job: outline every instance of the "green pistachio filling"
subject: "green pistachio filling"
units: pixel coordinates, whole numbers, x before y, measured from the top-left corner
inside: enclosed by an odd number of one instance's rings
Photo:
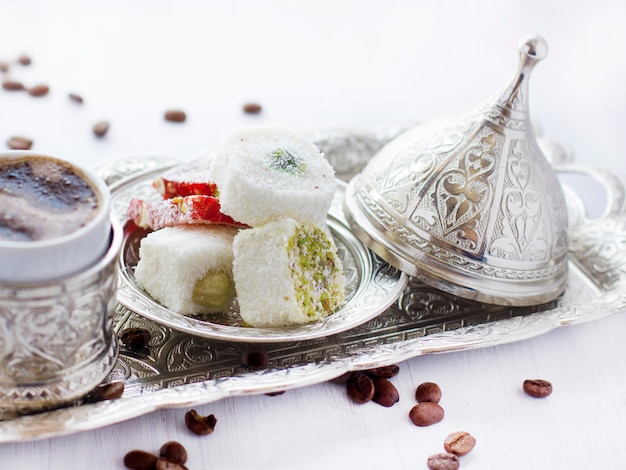
[[[305,226],[300,229],[289,239],[288,246],[290,257],[290,261],[296,293],[296,300],[309,318],[316,319],[321,318],[333,313],[340,305],[343,300],[343,283],[339,282],[341,278],[341,264],[325,232],[318,227],[310,226]]]
[[[298,175],[303,173],[305,168],[305,163],[303,159],[283,148],[278,148],[272,152],[269,157],[269,164],[271,168],[293,175]]]
[[[197,281],[194,286],[192,293],[192,299],[196,304],[207,307],[221,307],[229,300],[231,289],[231,282],[227,274],[221,271],[209,271],[206,275]]]

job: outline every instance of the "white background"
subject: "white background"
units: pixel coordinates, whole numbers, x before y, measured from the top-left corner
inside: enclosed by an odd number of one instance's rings
[[[109,158],[136,153],[188,157],[205,148],[217,146],[230,130],[245,124],[280,123],[293,128],[343,126],[371,129],[419,121],[474,108],[506,83],[517,68],[517,41],[528,32],[544,35],[551,49],[546,60],[536,66],[530,81],[530,111],[545,135],[571,145],[578,162],[608,167],[626,173],[623,145],[626,120],[626,4],[612,0],[559,2],[555,0],[429,1],[277,1],[70,1],[0,0],[0,60],[13,60],[23,52],[33,59],[31,67],[12,66],[11,77],[31,85],[47,83],[51,94],[41,98],[0,90],[0,148],[13,134],[31,137],[35,149],[90,166]],[[215,434],[201,439],[189,434],[181,420],[185,410],[163,411],[98,430],[60,438],[0,446],[0,469],[121,469],[123,455],[134,447],[155,452],[165,440],[178,439],[188,448],[190,469],[426,468],[426,456],[441,450],[443,438],[450,432],[465,429],[477,437],[477,448],[462,460],[462,469],[625,468],[623,445],[626,433],[625,315],[613,315],[602,321],[564,328],[536,338],[504,346],[417,358],[401,364],[401,374],[393,380],[400,392],[401,403],[389,409],[373,404],[353,406],[338,385],[322,384],[291,391],[279,397],[257,396],[230,398],[198,409],[219,419]],[[439,382],[444,392],[445,421],[429,428],[416,428],[407,419],[415,387],[425,380]],[[553,382],[556,392],[545,401],[524,397],[520,385],[525,378],[545,378]],[[169,108],[182,108],[189,117],[185,124],[165,123],[162,112]],[[104,139],[93,137],[91,126],[102,119],[111,121],[110,131]],[[250,100],[264,105],[259,116],[244,115],[240,106]],[[69,91],[84,96],[84,105],[69,102]]]
[[[579,1],[397,1],[192,1],[136,0],[107,2],[4,0],[0,2],[0,57],[9,60],[26,51],[34,58],[31,68],[15,68],[13,76],[29,85],[41,82],[51,85],[50,96],[35,101],[24,94],[0,93],[0,143],[13,134],[26,134],[35,141],[35,148],[63,155],[78,162],[89,163],[115,155],[138,151],[148,151],[186,156],[208,146],[218,145],[229,130],[246,123],[277,122],[291,127],[340,125],[369,127],[418,121],[474,108],[501,87],[515,73],[518,40],[527,33],[543,34],[550,46],[549,57],[536,68],[530,83],[532,116],[542,123],[545,135],[571,143],[580,160],[612,164],[623,162],[622,127],[626,119],[626,65],[625,6],[613,0]],[[187,110],[189,118],[185,126],[163,123],[162,112],[171,106]],[[111,121],[108,138],[97,143],[91,133],[91,124],[105,118]],[[266,109],[261,117],[247,118],[241,114],[240,105],[249,100],[260,102]],[[68,102],[67,92],[80,93],[86,99],[83,107]]]

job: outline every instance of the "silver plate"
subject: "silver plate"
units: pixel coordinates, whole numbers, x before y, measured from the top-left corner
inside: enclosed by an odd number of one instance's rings
[[[411,279],[398,301],[380,315],[353,329],[321,339],[266,345],[270,359],[267,370],[251,371],[241,365],[241,356],[248,344],[202,338],[177,331],[118,306],[116,314],[116,330],[137,326],[148,328],[153,335],[149,349],[141,352],[121,348],[119,359],[109,381],[125,381],[124,396],[117,400],[62,409],[0,422],[0,442],[24,441],[63,435],[94,429],[133,418],[164,408],[187,408],[216,401],[229,396],[266,393],[306,386],[332,379],[346,372],[397,363],[420,355],[473,349],[510,343],[543,334],[561,326],[597,320],[626,309],[626,201],[623,182],[609,173],[592,170],[593,176],[603,181],[610,198],[607,210],[600,219],[589,221],[579,214],[580,200],[573,194],[576,226],[571,229],[569,260],[570,276],[564,293],[556,302],[530,308],[499,307],[462,299],[443,293]],[[344,138],[335,130],[327,138],[318,140],[327,156],[352,157],[343,161],[348,178],[357,167],[351,158],[368,157],[384,139],[376,139],[367,133],[346,132]],[[128,174],[128,166],[121,161],[101,167],[101,174]],[[569,166],[567,171],[589,173],[588,168]],[[358,152],[359,148],[367,149],[371,153]]]
[[[125,228],[125,237],[119,261],[120,284],[117,296],[119,303],[144,317],[173,329],[200,337],[230,341],[261,342],[265,343],[308,340],[336,334],[355,327],[382,313],[397,299],[406,285],[408,279],[406,275],[382,261],[363,245],[351,232],[342,216],[341,208],[344,185],[340,185],[326,222],[336,242],[346,277],[346,302],[338,311],[327,317],[312,323],[281,328],[254,328],[243,326],[241,318],[236,310],[232,309],[228,312],[221,314],[194,316],[185,316],[163,306],[153,299],[135,283],[134,268],[138,260],[138,249],[141,240],[148,232],[129,222]],[[155,199],[161,197],[151,185],[154,178],[169,169],[170,165],[156,168],[122,180],[112,185],[112,207],[121,220],[125,220],[129,203],[132,198]]]

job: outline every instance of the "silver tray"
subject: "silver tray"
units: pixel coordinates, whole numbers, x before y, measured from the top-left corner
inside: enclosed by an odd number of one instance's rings
[[[281,328],[255,328],[245,327],[236,309],[232,307],[229,312],[194,316],[186,316],[165,308],[142,290],[135,282],[134,269],[139,258],[138,253],[140,240],[149,232],[136,226],[132,223],[126,223],[124,241],[118,263],[120,280],[117,297],[119,303],[144,317],[171,328],[196,336],[227,341],[265,342],[303,341],[332,335],[355,327],[382,313],[399,297],[407,282],[407,276],[398,270],[391,267],[377,257],[359,240],[350,231],[341,209],[345,185],[340,185],[330,210],[327,224],[338,247],[338,254],[342,261],[346,278],[346,303],[334,314],[313,323]],[[173,166],[165,165],[121,180],[111,186],[113,209],[121,220],[125,220],[130,199],[137,197],[146,200],[159,199],[160,195],[152,186],[153,179]]]
[[[626,194],[623,181],[608,171],[571,165],[568,158],[562,159],[563,147],[556,145],[552,160],[560,171],[585,173],[602,182],[608,196],[607,210],[599,219],[589,220],[583,214],[583,202],[575,193],[569,192],[572,208],[569,261],[570,273],[565,293],[554,302],[530,308],[500,307],[461,299],[441,292],[411,278],[398,300],[381,314],[361,325],[346,331],[314,340],[265,344],[270,359],[267,369],[253,372],[242,365],[241,356],[249,344],[204,338],[181,332],[145,318],[119,305],[116,314],[116,330],[137,326],[148,328],[153,336],[149,347],[144,353],[121,348],[119,359],[108,381],[125,381],[125,391],[122,398],[112,401],[76,406],[0,422],[0,442],[22,441],[64,435],[97,428],[140,416],[162,408],[189,407],[216,401],[228,396],[269,393],[324,382],[352,370],[359,370],[396,363],[425,354],[466,350],[508,343],[533,337],[562,326],[596,320],[626,309]],[[392,134],[333,130],[312,135],[343,178],[348,179]],[[107,163],[97,170],[111,183],[150,166],[154,168],[173,161],[161,157],[136,157]]]

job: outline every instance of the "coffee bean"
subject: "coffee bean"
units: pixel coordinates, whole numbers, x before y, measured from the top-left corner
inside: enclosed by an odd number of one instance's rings
[[[247,103],[243,105],[243,111],[247,114],[258,114],[262,111],[262,107],[259,103]]]
[[[83,398],[84,403],[94,403],[102,401],[118,399],[123,395],[124,389],[125,387],[123,382],[119,381],[100,385]]]
[[[188,457],[186,449],[183,445],[176,441],[169,441],[162,445],[159,452],[159,456],[165,458],[170,461],[175,463],[184,464],[186,463]]]
[[[533,397],[538,398],[543,398],[548,396],[553,392],[552,384],[548,381],[540,379],[528,379],[523,382],[523,389],[525,393]]]
[[[357,404],[363,404],[372,400],[375,393],[375,387],[374,383],[370,377],[363,373],[361,373],[348,380],[347,385],[347,391],[348,395],[353,402]]]
[[[155,463],[154,470],[187,470],[187,467],[179,463],[173,462],[165,458],[158,458]]]
[[[444,440],[444,448],[446,452],[459,456],[463,456],[469,453],[474,447],[476,443],[475,438],[465,431],[450,433]]]
[[[180,110],[173,109],[171,110],[167,110],[164,114],[165,121],[166,120],[172,122],[182,123],[182,122],[186,121],[186,114],[184,111]]]
[[[349,371],[335,378],[330,380],[330,382],[338,384],[345,384],[351,379],[362,373],[363,372]]]
[[[74,93],[69,93],[68,96],[70,100],[78,104],[82,104],[84,100],[83,100],[82,96],[79,95]]]
[[[265,393],[266,396],[271,396],[269,397],[278,396],[283,394],[286,392],[283,390],[279,391]]]
[[[399,365],[388,365],[390,366],[385,366],[377,368],[367,370],[366,373],[371,377],[376,377],[388,379],[397,376],[399,372]]]
[[[151,339],[151,334],[148,330],[144,328],[134,327],[124,328],[119,334],[119,339],[129,348],[135,350],[143,350],[148,346]]]
[[[456,470],[460,468],[460,463],[459,459],[456,455],[447,453],[438,453],[440,454],[435,454],[428,457],[427,464],[429,470]]]
[[[264,348],[259,346],[250,346],[243,351],[242,356],[242,364],[247,367],[253,370],[258,370],[266,368],[268,364],[269,360],[269,355],[268,351]]]
[[[111,400],[115,399],[120,398],[123,394],[125,387],[124,382],[118,381],[103,385],[99,387],[101,391],[102,400]]]
[[[444,419],[444,410],[439,404],[432,402],[421,402],[410,409],[409,416],[412,422],[417,426],[423,427],[438,423]]]
[[[18,57],[18,63],[25,66],[30,65],[31,65],[32,61],[30,57],[28,55],[24,54],[23,54]]]
[[[11,91],[19,91],[24,90],[24,86],[22,82],[17,81],[15,80],[7,79],[2,81],[2,87],[4,90]]]
[[[93,133],[98,137],[104,137],[108,131],[109,129],[109,122],[107,121],[100,121],[93,126]]]
[[[214,431],[217,421],[214,415],[204,416],[199,415],[196,411],[192,409],[185,414],[185,423],[188,429],[192,432],[197,435],[206,435],[210,434]]]
[[[373,397],[373,401],[381,405],[386,407],[390,407],[399,402],[399,394],[397,389],[388,379],[384,378],[376,378],[373,380],[375,392]]]
[[[0,72],[8,72],[10,69],[10,65],[8,62],[4,61],[0,61]]]
[[[417,403],[426,402],[432,402],[437,403],[440,401],[442,393],[440,387],[436,383],[428,382],[424,382],[417,387],[415,395]]]
[[[49,86],[42,84],[31,87],[27,90],[29,94],[30,95],[34,97],[39,97],[47,95],[49,92]]]
[[[32,140],[25,137],[19,136],[13,136],[7,141],[7,145],[10,149],[19,150],[28,150],[32,148],[33,142]]]
[[[152,470],[155,468],[156,462],[158,458],[156,455],[140,450],[132,450],[125,455],[124,460],[124,465],[128,468],[134,470]]]

